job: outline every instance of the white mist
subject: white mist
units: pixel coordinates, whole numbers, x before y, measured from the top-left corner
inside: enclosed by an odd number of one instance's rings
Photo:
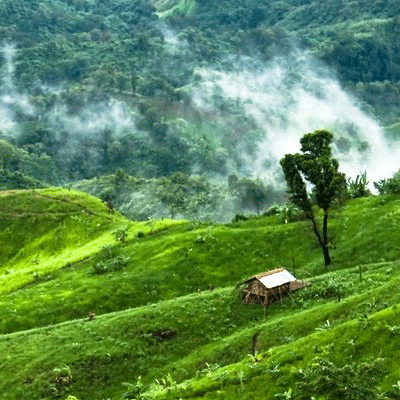
[[[397,149],[385,142],[382,130],[377,121],[362,111],[356,99],[343,90],[331,71],[306,54],[297,51],[286,57],[275,58],[266,65],[246,68],[242,65],[228,72],[208,69],[201,69],[196,72],[200,80],[193,92],[194,103],[201,110],[209,111],[214,106],[212,98],[217,94],[226,100],[240,104],[247,117],[252,118],[259,130],[263,132],[263,138],[258,144],[258,153],[256,159],[249,160],[249,170],[253,175],[263,177],[272,182],[277,181],[280,174],[279,160],[287,153],[297,152],[300,148],[299,139],[306,133],[321,129],[327,129],[333,132],[335,136],[334,152],[339,161],[341,171],[354,178],[362,172],[367,171],[367,177],[372,182],[392,175],[400,166],[400,160],[397,156]]]

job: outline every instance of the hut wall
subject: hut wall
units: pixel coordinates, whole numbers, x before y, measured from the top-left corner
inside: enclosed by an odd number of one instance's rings
[[[266,306],[280,299],[284,296],[288,294],[290,290],[290,285],[289,283],[273,288],[269,289],[260,282],[255,279],[248,282],[248,286],[244,293],[244,302],[253,302],[259,303]]]

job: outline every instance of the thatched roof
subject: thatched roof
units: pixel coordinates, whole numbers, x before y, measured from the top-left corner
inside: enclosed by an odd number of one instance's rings
[[[247,283],[255,279],[262,283],[266,287],[269,289],[283,285],[292,282],[296,281],[296,278],[292,274],[282,267],[277,269],[261,273],[253,276],[245,281],[244,283]]]

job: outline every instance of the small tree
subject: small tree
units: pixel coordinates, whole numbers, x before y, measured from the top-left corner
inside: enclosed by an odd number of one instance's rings
[[[169,207],[171,218],[174,219],[176,212],[180,211],[184,211],[186,204],[186,200],[187,194],[189,187],[189,183],[188,176],[181,172],[176,172],[168,178],[164,178],[164,184],[160,186],[158,191],[158,195],[160,199],[163,203]]]
[[[258,216],[262,209],[268,202],[268,189],[261,180],[255,180],[244,178],[237,182],[236,187],[238,190],[240,198],[240,206],[244,208],[255,210]]]
[[[312,224],[312,228],[323,251],[325,266],[329,266],[331,262],[328,243],[328,221],[329,211],[334,201],[346,187],[346,182],[345,175],[338,171],[339,163],[334,157],[333,159],[330,145],[333,138],[333,134],[325,130],[319,130],[305,135],[300,139],[302,154],[287,154],[280,161],[289,189],[291,201],[303,211]],[[318,227],[313,210],[312,203],[312,198],[323,211],[323,222],[322,233]],[[312,195],[308,193],[306,182],[307,180],[313,187]]]

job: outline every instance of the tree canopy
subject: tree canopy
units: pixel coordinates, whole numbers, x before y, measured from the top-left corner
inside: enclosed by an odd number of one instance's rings
[[[333,133],[325,130],[318,130],[314,132],[306,134],[300,139],[301,149],[301,153],[291,154],[286,154],[280,161],[287,183],[290,195],[290,200],[304,212],[307,218],[311,220],[312,224],[313,230],[323,251],[325,264],[327,267],[331,262],[329,251],[328,229],[328,220],[329,210],[346,185],[345,175],[339,171],[339,163],[332,155],[331,144],[333,137]],[[324,211],[322,233],[318,228],[313,209],[314,202]],[[312,187],[311,192],[307,186],[307,181]]]

